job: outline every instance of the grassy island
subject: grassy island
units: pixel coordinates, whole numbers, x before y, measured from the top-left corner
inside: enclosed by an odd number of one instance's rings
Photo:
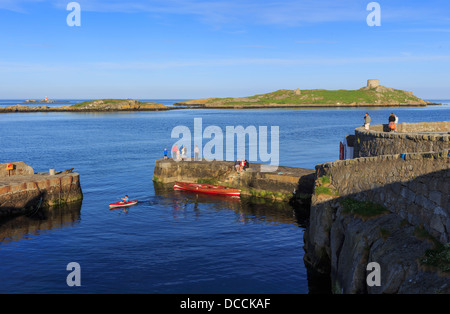
[[[98,111],[111,110],[151,110],[166,109],[167,107],[163,104],[151,102],[141,102],[136,100],[106,99],[101,99],[97,100],[87,101],[67,107],[73,110],[94,110]]]
[[[375,87],[366,87],[356,90],[326,90],[322,89],[302,90],[298,89],[294,90],[290,90],[284,89],[269,93],[246,97],[232,98],[212,98],[183,101],[175,105],[181,106],[220,108],[240,107],[245,108],[284,107],[363,107],[374,106],[378,107],[393,106],[426,106],[432,104],[417,97],[411,92],[389,88],[379,85]]]
[[[150,102],[141,102],[136,100],[108,99],[100,99],[96,100],[88,101],[73,105],[69,105],[58,107],[41,106],[35,107],[32,106],[18,105],[7,107],[0,107],[0,113],[13,112],[68,112],[79,112],[90,111],[94,112],[103,111],[147,111],[168,110],[169,108],[163,104]]]

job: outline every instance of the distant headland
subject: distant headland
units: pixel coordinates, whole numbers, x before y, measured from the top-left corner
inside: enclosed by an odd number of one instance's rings
[[[327,90],[323,89],[301,90],[300,89],[290,90],[284,89],[269,93],[246,97],[232,98],[206,98],[179,102],[174,105],[195,108],[275,108],[296,107],[303,108],[326,107],[380,107],[403,106],[416,106],[439,105],[439,104],[428,102],[417,97],[411,92],[385,87],[379,84],[379,79],[369,79],[365,87],[355,90]]]

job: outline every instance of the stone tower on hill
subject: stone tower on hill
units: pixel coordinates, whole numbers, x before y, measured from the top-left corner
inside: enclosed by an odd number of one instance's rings
[[[379,85],[379,80],[377,79],[369,79],[367,82],[367,88],[371,89],[373,88],[377,88]]]

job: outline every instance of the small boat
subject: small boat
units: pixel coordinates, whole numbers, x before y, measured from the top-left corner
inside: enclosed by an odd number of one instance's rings
[[[219,195],[236,196],[240,196],[240,189],[232,188],[227,187],[223,186],[204,184],[194,183],[179,182],[175,182],[174,189],[202,193],[212,194]]]
[[[110,203],[109,206],[111,208],[125,207],[132,206],[138,203],[137,199],[132,201],[126,202],[120,201],[122,202]]]

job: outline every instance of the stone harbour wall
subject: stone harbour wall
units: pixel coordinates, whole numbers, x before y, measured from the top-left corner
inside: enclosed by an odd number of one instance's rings
[[[449,149],[440,152],[400,154],[353,159],[322,164],[316,167],[315,192],[312,197],[309,226],[305,234],[305,263],[321,273],[330,275],[334,293],[434,293],[438,291],[450,291],[450,281],[436,271],[427,271],[418,262],[432,246],[432,241],[422,239],[416,235],[418,229],[429,235],[428,239],[434,239],[442,243],[448,243],[450,239],[450,162]],[[381,206],[385,211],[381,214],[368,218],[355,213],[349,213],[344,201],[349,199],[364,204],[368,202]],[[383,271],[381,287],[368,287],[366,283],[366,267],[369,262],[379,262]]]
[[[314,184],[314,170],[281,166],[274,169],[264,169],[265,165],[250,163],[250,167],[238,175],[235,170],[233,161],[183,161],[177,162],[170,159],[160,159],[155,162],[153,181],[165,184],[172,184],[176,181],[191,182],[201,182],[236,187],[241,189],[241,195],[245,195],[289,201],[296,196],[300,198],[308,198],[309,203]]]
[[[388,132],[387,125],[371,125],[370,130],[366,130],[362,127],[355,129],[354,158],[363,157],[421,152],[435,152],[450,149],[450,122],[444,120],[443,122],[425,123],[398,123],[397,128],[398,132]]]
[[[59,171],[52,175],[48,173],[35,173],[31,167],[22,162],[14,162],[16,169],[26,169],[26,171],[18,171],[13,175],[7,172],[0,173],[0,217],[5,217],[25,214],[39,207],[52,207],[56,205],[65,204],[82,200],[83,197],[80,182],[79,174],[68,171],[63,172]],[[6,169],[6,163],[0,164],[0,169]]]

